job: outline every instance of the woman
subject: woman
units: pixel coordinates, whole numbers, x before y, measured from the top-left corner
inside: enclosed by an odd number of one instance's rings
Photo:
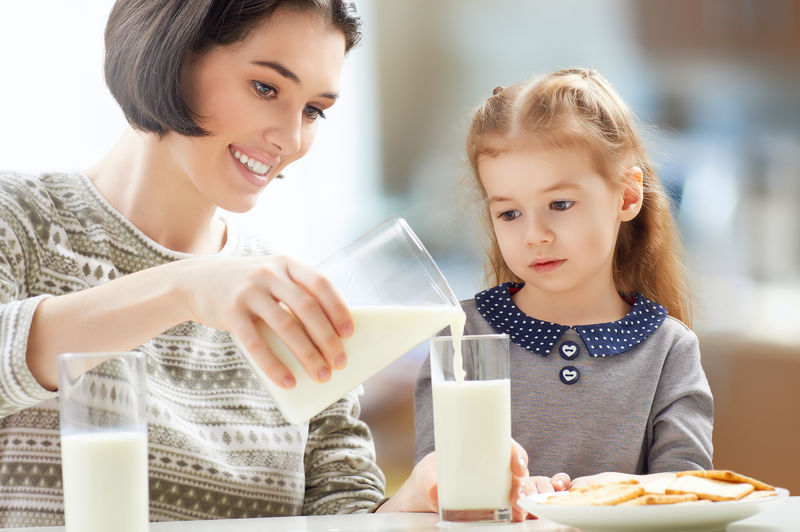
[[[359,20],[351,3],[344,0],[233,1],[119,0],[111,12],[106,31],[106,80],[132,126],[102,160],[83,173],[30,176],[0,174],[0,423],[4,442],[0,451],[0,527],[63,525],[55,361],[57,353],[138,349],[148,357],[150,520],[201,519],[365,511],[377,508],[383,501],[384,479],[376,464],[370,432],[360,420],[357,396],[350,394],[302,426],[286,424],[230,340],[234,332],[273,381],[292,388],[295,379],[254,330],[253,319],[263,319],[291,349],[308,373],[322,383],[348,362],[341,343],[354,329],[348,310],[329,283],[316,272],[287,257],[271,255],[261,240],[239,232],[214,214],[218,207],[238,213],[252,208],[263,188],[287,166],[307,153],[324,111],[335,103],[343,58],[359,38]],[[380,507],[380,511],[435,510],[435,475],[430,461],[418,466],[396,495]],[[290,308],[296,321],[280,305]]]

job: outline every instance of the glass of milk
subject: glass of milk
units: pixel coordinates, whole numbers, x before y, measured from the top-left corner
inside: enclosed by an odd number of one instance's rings
[[[149,518],[147,432],[146,390],[145,385],[146,373],[145,354],[136,352],[74,353],[58,355],[58,362],[62,472],[66,532],[147,532]]]
[[[509,521],[511,517],[510,493],[511,485],[511,422],[510,418],[509,339],[505,334],[494,335],[440,336],[430,341],[430,357],[439,507],[441,521],[454,522],[487,521]]]
[[[321,262],[316,268],[330,280],[349,308],[354,321],[354,334],[343,341],[348,362],[345,368],[332,371],[332,378],[326,383],[320,383],[308,376],[300,363],[271,329],[262,321],[257,321],[255,325],[272,350],[295,376],[296,386],[288,391],[271,381],[238,341],[234,339],[284,416],[291,423],[303,423],[342,397],[397,358],[449,325],[460,333],[463,329],[464,315],[456,297],[425,247],[403,219],[394,216]]]

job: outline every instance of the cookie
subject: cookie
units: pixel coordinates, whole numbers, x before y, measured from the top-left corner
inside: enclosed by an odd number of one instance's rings
[[[694,476],[737,483],[747,483],[752,484],[755,490],[760,490],[773,491],[774,487],[758,480],[734,472],[729,470],[696,470],[690,471],[677,472],[677,476]]]
[[[571,506],[588,505],[615,505],[634,498],[640,495],[644,494],[644,488],[637,483],[626,482],[589,486],[570,492],[566,495],[548,499],[545,504],[567,505]]]
[[[748,483],[734,483],[692,475],[686,475],[684,476],[678,476],[666,489],[666,494],[681,494],[692,493],[696,494],[699,499],[706,499],[715,501],[738,500],[755,490],[753,485]]]
[[[651,505],[668,504],[683,503],[698,500],[697,494],[661,494],[645,493],[645,494],[624,502],[620,503],[620,505]]]

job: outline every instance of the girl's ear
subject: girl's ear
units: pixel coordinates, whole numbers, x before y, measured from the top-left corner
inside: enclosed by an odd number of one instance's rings
[[[635,218],[641,210],[643,198],[643,173],[640,167],[636,166],[631,166],[625,173],[625,184],[622,190],[622,202],[620,207],[619,216],[621,221],[626,222]]]

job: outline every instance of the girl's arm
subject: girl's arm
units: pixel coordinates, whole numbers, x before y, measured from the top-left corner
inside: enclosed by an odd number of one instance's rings
[[[649,473],[712,468],[712,455],[713,401],[710,388],[702,367],[697,336],[682,323],[676,322],[679,332],[665,359],[652,405],[648,434],[649,446],[647,457],[647,469]]]
[[[27,344],[26,359],[33,377],[46,389],[55,389],[57,381],[55,358],[58,353],[71,352],[126,350],[132,349],[179,323],[190,320],[235,333],[271,379],[280,385],[291,386],[295,382],[290,372],[272,353],[253,325],[253,319],[262,319],[280,336],[311,376],[322,382],[330,377],[330,368],[342,366],[344,353],[341,338],[353,332],[348,310],[328,281],[312,270],[287,258],[278,255],[237,258],[204,258],[180,260],[127,275],[93,288],[45,299],[39,303],[32,320]],[[292,310],[297,320],[284,310],[280,303]]]

